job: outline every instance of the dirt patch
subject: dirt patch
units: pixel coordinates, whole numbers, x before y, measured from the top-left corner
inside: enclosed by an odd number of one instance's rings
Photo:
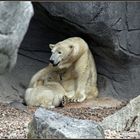
[[[38,107],[22,107],[22,104],[21,106],[16,103],[8,104],[0,103],[0,138],[12,138],[16,139],[27,138],[28,128],[28,124],[32,119],[33,115],[37,108]],[[51,110],[58,112],[67,116],[70,116],[74,118],[81,119],[86,119],[93,120],[97,122],[101,121],[103,118],[114,113],[121,108],[126,105],[126,103],[122,103],[117,106],[111,107],[102,107],[100,106],[92,108],[89,107],[89,104],[92,104],[88,102],[86,105],[86,103],[78,104],[70,104],[62,108],[62,107],[55,108],[53,109],[48,109]],[[123,133],[119,132],[115,132],[110,130],[105,130],[105,137],[108,138],[132,138],[136,137],[137,132],[133,133],[134,134],[132,137],[132,133],[128,132],[124,133],[126,134],[124,136]]]
[[[28,124],[31,119],[31,115],[26,114],[28,113],[22,112],[20,110],[14,109],[15,108],[9,106],[6,104],[1,103],[0,106],[0,136],[1,140],[3,138],[26,138],[27,133],[28,129],[27,128]]]
[[[89,104],[84,103],[78,104],[80,103],[72,103],[68,105],[63,108],[57,108],[51,109],[49,110],[55,111],[61,114],[75,118],[80,119],[85,119],[92,120],[98,122],[102,121],[103,119],[104,118],[114,113],[118,110],[125,106],[128,103],[126,102],[121,102],[118,106],[110,107],[99,106],[89,107],[90,101]],[[93,105],[93,102],[92,103]]]

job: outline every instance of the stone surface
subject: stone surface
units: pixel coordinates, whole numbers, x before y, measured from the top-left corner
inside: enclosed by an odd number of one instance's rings
[[[136,2],[91,2],[60,2],[59,3],[53,2],[32,2],[34,9],[34,15],[31,21],[27,32],[21,44],[19,49],[17,63],[15,67],[11,72],[0,77],[0,99],[3,101],[16,99],[19,100],[19,95],[23,96],[31,77],[35,73],[40,69],[44,67],[48,64],[48,60],[50,55],[50,50],[48,46],[49,43],[55,43],[62,40],[72,36],[79,36],[83,38],[87,41],[94,56],[97,67],[98,77],[98,85],[100,92],[100,96],[110,96],[120,100],[120,98],[128,100],[133,98],[139,95],[140,87],[139,85],[140,81],[140,60],[140,42],[139,38],[140,34],[139,22],[140,17],[139,12],[140,7],[140,3]],[[0,63],[5,62],[1,59],[7,59],[7,56],[0,56]],[[3,65],[7,66],[6,61]]]
[[[96,139],[100,138],[104,138],[104,134],[103,130],[99,125],[92,121],[86,120],[80,120],[69,117],[67,117],[55,112],[47,110],[43,108],[39,108],[35,113],[33,119],[29,125],[28,139],[29,138],[37,138],[56,139],[61,139],[72,138],[70,139],[77,138],[92,138],[92,139],[96,138]]]
[[[104,129],[109,129],[119,131],[135,131],[133,130],[140,132],[140,95],[135,98],[131,100],[129,104],[121,109],[115,113],[105,118],[104,119],[100,124]]]
[[[27,31],[31,18],[33,15],[33,8],[31,2],[23,2],[25,1],[13,2],[1,1],[0,4],[0,102],[4,102],[16,99],[20,101],[19,94],[20,96],[23,92],[23,87],[22,87],[20,82],[23,78],[20,76],[20,72],[22,75],[24,72],[24,76],[27,80],[29,76],[26,77],[26,75],[24,69],[28,70],[26,65],[23,69],[24,62],[26,60],[29,62],[28,65],[31,63],[26,59],[25,58],[23,62],[19,62],[18,69],[17,66],[13,69],[12,69],[15,65],[17,61],[17,60],[18,50],[23,39]],[[9,73],[7,72],[10,68],[11,71]],[[19,55],[18,59],[20,59]]]
[[[15,66],[11,71],[11,72],[0,75],[0,102],[7,103],[8,103],[15,100],[20,101],[22,101],[24,96],[25,90],[28,86],[30,80],[32,76],[33,75],[40,69],[46,66],[45,65],[45,64],[40,63],[22,55],[18,55],[18,57],[17,62]]]
[[[140,21],[140,13],[139,15],[140,3],[138,2],[77,2],[66,2],[68,3],[62,2],[57,3],[53,2],[45,3],[42,2],[41,5],[43,8],[35,6],[35,9],[39,8],[41,12],[45,14],[44,19],[47,19],[43,21],[48,27],[65,36],[65,38],[72,36],[80,36],[84,38],[88,43],[93,54],[96,62],[98,75],[98,85],[100,89],[100,95],[111,96],[120,99],[130,99],[135,97],[139,95],[140,85],[139,87],[140,78],[139,74],[140,70],[140,39],[139,41],[140,33],[139,23]]]
[[[33,14],[33,8],[30,2],[11,2],[1,1],[0,4],[0,44],[0,74],[1,74],[10,69],[15,65],[17,59],[17,55],[18,49],[28,28],[29,23],[31,18]]]
[[[56,35],[58,40],[64,39],[59,35],[59,34],[49,28],[46,28],[46,25],[44,24],[39,20],[38,21],[38,17],[35,12],[34,14],[35,14],[31,20],[30,23],[28,30],[19,48],[17,60],[17,62],[14,68],[8,73],[6,73],[2,75],[0,75],[0,102],[10,102],[15,100],[20,101],[22,101],[24,96],[25,90],[27,87],[32,76],[38,71],[44,67],[48,64],[48,60],[50,55],[50,51],[48,47],[48,44],[56,41],[56,38],[53,37]]]

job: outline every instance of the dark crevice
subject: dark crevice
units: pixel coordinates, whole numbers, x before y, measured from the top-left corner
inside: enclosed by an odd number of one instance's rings
[[[121,19],[121,17],[117,19],[110,27],[112,27],[116,25]]]
[[[3,36],[9,35],[8,34],[1,31],[0,30],[0,35],[4,35]]]
[[[103,7],[101,7],[94,17],[93,17],[91,22],[94,22],[96,19],[97,18],[99,17],[103,10]]]
[[[135,31],[140,31],[140,29],[138,28],[134,28],[136,29],[111,29],[114,30],[116,32],[126,31],[130,32]]]
[[[128,15],[128,2],[126,0],[125,5],[125,19],[126,27],[128,32],[135,31],[139,31],[140,29],[140,28],[135,28],[133,29],[129,27],[128,18],[127,13]]]
[[[128,15],[128,11],[127,7],[128,9],[128,4],[126,0],[125,5],[125,19],[126,29],[129,30],[129,27],[127,13]]]
[[[111,29],[116,32],[120,32],[125,30],[127,29]]]
[[[129,32],[134,31],[140,31],[140,28],[137,28],[133,29],[128,29]]]
[[[136,120],[138,117],[139,116],[133,116],[135,117],[131,117],[131,118],[127,120],[124,130],[126,131],[130,131],[130,129],[131,129],[134,124],[135,126]]]
[[[0,31],[0,35],[6,36],[12,34],[14,32],[4,32]]]

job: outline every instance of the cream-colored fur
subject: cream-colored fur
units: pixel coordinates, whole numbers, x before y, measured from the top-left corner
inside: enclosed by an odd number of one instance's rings
[[[54,82],[49,82],[46,87],[43,85],[39,85],[36,87],[32,88],[28,88],[26,91],[25,98],[25,102],[26,100],[27,105],[32,106],[41,106],[47,108],[53,108],[59,106],[65,93],[65,91],[62,86],[58,83]],[[55,89],[57,90],[54,90]]]
[[[36,87],[42,83],[38,83],[39,81],[43,81],[42,85],[45,85],[49,82],[59,82],[60,80],[60,79],[59,75],[57,71],[57,67],[53,67],[50,63],[48,66],[38,71],[31,79],[30,84],[29,82],[29,87]]]
[[[50,44],[50,46],[52,53],[50,60],[52,64],[41,70],[36,74],[35,74],[31,80],[29,87],[30,88],[26,90],[26,95],[28,95],[28,97],[24,99],[27,103],[29,98],[31,98],[29,104],[30,104],[34,105],[35,103],[31,100],[36,98],[36,100],[38,103],[42,102],[42,104],[45,104],[44,101],[45,97],[47,103],[49,101],[52,102],[52,99],[61,94],[60,100],[62,101],[61,97],[65,95],[66,96],[70,99],[77,102],[81,102],[87,99],[97,97],[98,93],[97,84],[96,85],[97,80],[97,76],[95,64],[94,59],[90,51],[86,42],[82,39],[78,37],[73,37],[57,43],[55,44]],[[41,81],[43,81],[43,83],[40,88],[40,84],[37,83]],[[42,97],[38,99],[39,95],[40,93]],[[57,85],[57,87],[53,86],[53,83]],[[51,86],[49,85],[51,82]],[[32,88],[32,90],[29,89]],[[54,106],[56,105],[51,105]]]
[[[93,98],[97,97],[98,93],[97,84],[96,85],[97,79],[97,75],[96,68],[95,64],[94,59],[90,51],[86,42],[82,39],[78,37],[73,37],[65,40],[57,43],[58,44],[50,45],[50,46],[52,50],[52,55],[50,59],[54,61],[54,65],[58,64],[57,65],[57,66],[60,70],[61,75],[62,79],[60,82],[61,84],[64,88],[66,92],[66,96],[76,101],[81,102],[89,98]]]
[[[25,94],[25,101],[27,105],[32,106],[41,106],[47,108],[53,108],[59,106],[61,102],[64,95],[65,95],[65,91],[63,87],[59,84],[60,79],[59,75],[57,73],[56,68],[53,68],[50,64],[49,66],[42,69],[33,76],[30,82],[29,86],[26,91]]]

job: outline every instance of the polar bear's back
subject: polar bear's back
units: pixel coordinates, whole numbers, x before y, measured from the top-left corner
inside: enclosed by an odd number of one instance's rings
[[[54,106],[54,107],[59,105],[65,93],[64,89],[62,87],[59,83],[53,82],[50,83],[46,86],[48,87],[43,86],[39,86],[35,88],[29,88],[27,89],[25,94],[25,98],[27,105],[35,106],[39,106],[48,107],[48,108]]]

